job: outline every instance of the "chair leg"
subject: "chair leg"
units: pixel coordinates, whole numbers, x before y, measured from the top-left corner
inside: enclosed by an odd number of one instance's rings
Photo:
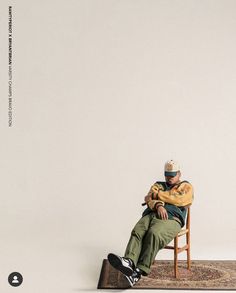
[[[189,271],[191,268],[191,263],[190,254],[190,250],[188,247],[187,254],[187,267]]]
[[[175,278],[178,278],[179,277],[178,268],[178,237],[177,235],[174,239],[174,274]]]
[[[190,250],[190,236],[188,232],[186,235],[186,241],[188,246],[187,251],[187,267],[189,271],[191,269],[191,265]]]

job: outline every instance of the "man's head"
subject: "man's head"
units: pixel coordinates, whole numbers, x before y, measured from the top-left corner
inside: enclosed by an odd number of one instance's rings
[[[165,167],[164,169],[165,173],[164,173],[166,181],[168,184],[173,185],[179,182],[181,174],[179,165],[176,161],[170,160],[165,163]]]

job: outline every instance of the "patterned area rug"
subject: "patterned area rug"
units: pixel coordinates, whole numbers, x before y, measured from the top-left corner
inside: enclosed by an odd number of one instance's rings
[[[142,277],[140,281],[132,288],[134,289],[168,289],[213,290],[236,290],[236,261],[209,261],[205,260],[193,261],[191,263],[191,271],[187,270],[185,261],[179,261],[179,271],[180,277],[177,279],[174,278],[174,274],[173,261],[159,260],[153,264],[151,272],[147,277]],[[98,285],[98,289],[122,289],[129,288],[129,284],[123,275],[112,267],[110,265],[107,260],[103,260],[101,272]]]

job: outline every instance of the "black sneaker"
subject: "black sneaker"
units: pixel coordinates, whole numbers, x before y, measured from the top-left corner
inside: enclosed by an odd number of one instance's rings
[[[134,270],[133,274],[130,276],[126,276],[125,274],[125,276],[129,283],[132,288],[141,278],[141,274],[140,271]]]
[[[116,269],[123,273],[126,276],[130,276],[132,275],[134,271],[133,266],[133,261],[127,258],[121,257],[112,253],[109,254],[108,255],[108,260],[111,265]]]

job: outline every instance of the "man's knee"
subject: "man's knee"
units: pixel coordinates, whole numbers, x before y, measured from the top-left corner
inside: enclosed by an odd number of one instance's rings
[[[147,233],[147,237],[149,237],[155,239],[156,242],[160,248],[164,247],[165,245],[165,240],[161,232],[162,231],[160,231],[157,229],[151,227],[148,231]]]

